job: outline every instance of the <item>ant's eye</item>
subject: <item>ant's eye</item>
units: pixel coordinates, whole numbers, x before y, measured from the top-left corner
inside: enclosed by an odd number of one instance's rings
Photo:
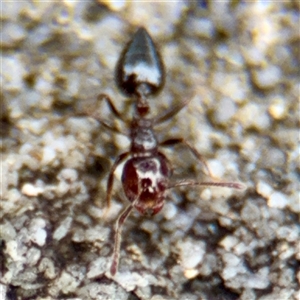
[[[116,82],[118,86],[123,92],[129,96],[139,93],[145,95],[143,96],[156,94],[163,86],[164,82],[164,69],[162,61],[152,39],[148,33],[144,28],[139,28],[123,52],[116,66]]]

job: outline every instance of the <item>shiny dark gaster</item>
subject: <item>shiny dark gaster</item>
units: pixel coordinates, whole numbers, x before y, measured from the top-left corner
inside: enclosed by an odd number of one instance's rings
[[[116,68],[116,82],[118,86],[126,95],[131,97],[136,107],[131,122],[126,121],[123,116],[115,107],[109,96],[102,94],[98,98],[106,101],[113,115],[125,124],[126,132],[118,129],[95,116],[98,121],[105,127],[126,135],[130,138],[131,144],[130,149],[117,157],[110,171],[107,186],[106,201],[108,209],[110,207],[114,178],[114,172],[121,163],[125,162],[122,174],[122,183],[124,192],[130,203],[117,219],[112,264],[110,270],[112,276],[116,274],[118,267],[122,226],[134,207],[143,215],[155,215],[162,209],[169,189],[180,186],[215,186],[239,189],[243,189],[243,184],[236,182],[223,182],[207,181],[201,182],[190,179],[184,179],[175,181],[171,181],[172,167],[167,158],[158,148],[163,147],[171,147],[177,144],[182,144],[203,164],[208,174],[212,177],[204,158],[191,144],[183,138],[170,138],[164,141],[159,141],[154,130],[154,126],[165,122],[169,120],[188,104],[187,100],[173,106],[161,115],[155,118],[147,117],[150,112],[148,97],[157,94],[163,86],[165,74],[163,64],[159,54],[148,32],[143,28],[139,28],[121,55]]]
[[[164,84],[165,72],[161,57],[157,51],[153,41],[147,31],[143,28],[139,28],[132,39],[122,53],[116,67],[116,82],[118,87],[128,96],[132,96],[136,94],[142,84],[146,87],[146,91],[143,91],[144,95],[155,95],[161,90]]]

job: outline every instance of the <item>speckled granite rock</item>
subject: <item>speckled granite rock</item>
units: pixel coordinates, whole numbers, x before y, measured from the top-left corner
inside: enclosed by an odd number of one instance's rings
[[[143,3],[127,1],[43,2],[2,2],[2,60],[1,147],[1,203],[0,220],[1,252],[0,299],[116,299],[170,299],[191,300],[198,299],[285,300],[299,298],[299,174],[300,170],[299,141],[299,2],[245,2],[239,1],[205,2]],[[124,226],[119,273],[113,278],[109,275],[115,219],[126,204],[120,185],[121,169],[117,169],[112,208],[105,214],[105,194],[108,171],[115,157],[128,149],[129,142],[125,137],[107,130],[91,118],[77,115],[84,111],[94,110],[106,121],[122,126],[110,113],[105,104],[96,102],[98,93],[107,93],[127,118],[131,117],[130,103],[116,88],[114,81],[114,68],[121,50],[137,27],[142,25],[147,28],[160,48],[167,70],[166,86],[161,94],[150,101],[153,116],[184,99],[193,98],[188,106],[166,125],[157,128],[159,139],[167,137],[184,137],[205,156],[215,177],[244,181],[248,188],[244,193],[223,189],[180,188],[172,190],[162,212],[151,219],[134,212]],[[185,148],[162,149],[172,163],[176,178],[205,178],[202,167]]]

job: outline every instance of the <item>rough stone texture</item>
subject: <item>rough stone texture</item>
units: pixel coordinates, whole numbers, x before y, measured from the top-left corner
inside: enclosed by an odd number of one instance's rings
[[[125,1],[39,2],[2,2],[2,36],[1,165],[1,205],[0,216],[1,254],[0,299],[116,299],[181,299],[241,299],[278,300],[299,299],[299,174],[300,170],[299,143],[299,1],[265,1],[179,2],[144,3]],[[167,137],[185,137],[206,158],[214,176],[227,180],[240,180],[248,186],[242,193],[226,189],[189,187],[171,190],[164,210],[153,218],[143,217],[134,211],[124,226],[119,272],[113,279],[108,272],[113,245],[113,231],[116,218],[126,204],[120,185],[121,169],[117,169],[112,205],[110,211],[105,211],[105,192],[109,169],[117,155],[128,150],[127,138],[103,128],[96,120],[78,114],[96,112],[100,118],[124,130],[124,125],[111,114],[105,103],[96,102],[98,93],[108,93],[120,111],[130,120],[132,103],[124,98],[114,85],[114,68],[120,52],[137,27],[142,25],[147,28],[161,51],[167,70],[166,86],[161,94],[151,100],[151,113],[156,115],[181,101],[192,98],[187,107],[169,122],[157,128],[159,139],[163,140]],[[182,146],[162,150],[172,162],[175,178],[205,178],[203,166]]]

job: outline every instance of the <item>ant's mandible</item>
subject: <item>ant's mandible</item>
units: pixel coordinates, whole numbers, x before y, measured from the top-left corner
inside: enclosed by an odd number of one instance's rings
[[[211,181],[203,182],[187,179],[172,182],[170,178],[172,173],[169,161],[164,154],[159,151],[159,146],[172,146],[179,143],[184,144],[203,164],[207,171],[211,175],[208,167],[202,156],[184,138],[173,138],[159,143],[153,127],[170,119],[186,106],[189,101],[182,102],[157,118],[146,117],[150,111],[148,97],[157,94],[163,87],[165,75],[163,63],[151,37],[145,29],[141,27],[137,31],[122,53],[116,67],[116,84],[126,95],[132,97],[135,102],[135,113],[129,126],[131,144],[130,150],[118,156],[110,171],[107,186],[106,202],[108,207],[110,206],[115,171],[118,165],[126,160],[122,175],[122,183],[125,194],[130,203],[117,219],[113,255],[110,271],[112,275],[116,274],[118,267],[122,226],[134,207],[143,215],[155,215],[163,208],[167,190],[179,186],[214,186],[238,189],[244,189],[244,184],[237,182],[215,182]],[[126,123],[122,116],[115,107],[107,95],[101,94],[99,98],[105,100],[113,114],[121,120]],[[115,131],[120,131],[105,122],[94,117],[104,126]]]

